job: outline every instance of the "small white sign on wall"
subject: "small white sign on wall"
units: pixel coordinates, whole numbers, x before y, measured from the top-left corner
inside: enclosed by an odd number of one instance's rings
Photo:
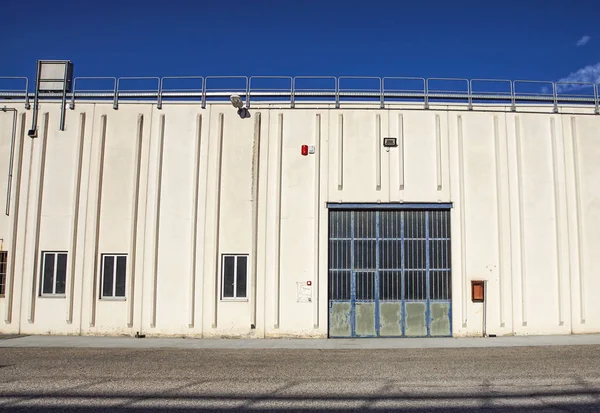
[[[308,282],[297,282],[297,302],[300,303],[308,303],[312,302],[312,284],[309,280]]]

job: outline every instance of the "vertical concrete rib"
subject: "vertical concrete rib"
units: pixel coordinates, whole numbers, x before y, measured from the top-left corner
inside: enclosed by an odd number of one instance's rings
[[[133,197],[131,214],[130,247],[128,262],[128,269],[127,273],[130,280],[129,283],[127,325],[129,328],[133,327],[135,296],[136,266],[138,225],[138,209],[140,193],[140,187],[141,165],[143,137],[144,119],[143,114],[138,114],[137,127],[136,143],[134,155],[134,164]]]
[[[22,244],[21,265],[22,272],[25,272],[28,258],[28,234],[30,234],[30,229],[33,224],[29,214],[33,207],[32,205],[32,198],[34,195],[33,187],[34,183],[34,159],[35,149],[34,140],[30,140],[29,151],[27,173],[26,198],[25,204],[24,235]],[[21,321],[24,307],[28,305],[25,293],[26,283],[22,281],[19,296],[19,316],[18,331],[21,331]]]
[[[469,289],[467,275],[467,235],[465,219],[466,202],[465,191],[465,166],[463,142],[462,116],[458,116],[457,120],[458,134],[458,176],[460,188],[460,257],[462,296],[462,307],[463,327],[467,327],[467,296]]]
[[[500,327],[504,327],[505,325],[504,302],[505,290],[505,276],[506,274],[504,262],[504,242],[503,219],[503,209],[502,196],[501,175],[500,152],[500,144],[498,120],[498,116],[494,115],[493,119],[494,141],[495,168],[496,182],[497,216],[498,246],[498,258],[499,294],[499,313]]]
[[[98,297],[97,294],[99,271],[99,240],[100,234],[101,212],[102,201],[103,179],[104,164],[106,140],[107,122],[107,115],[101,115],[100,145],[98,169],[97,191],[96,198],[96,212],[94,228],[94,240],[93,273],[92,294],[90,302],[90,315],[89,326],[94,328],[95,324],[96,309]]]
[[[443,180],[442,171],[442,161],[441,134],[440,117],[437,113],[435,116],[436,142],[436,171],[437,187],[437,191],[442,191],[442,178]]]
[[[573,304],[573,277],[574,271],[573,269],[572,248],[573,243],[571,229],[571,217],[572,213],[570,199],[572,199],[569,186],[567,169],[568,161],[568,157],[567,144],[564,129],[564,117],[559,117],[561,128],[563,135],[562,159],[564,167],[562,172],[564,181],[562,185],[566,199],[565,206],[565,213],[567,253],[566,260],[567,258],[568,277],[567,275],[568,287],[569,319],[569,329],[571,334],[573,334],[574,317]]]
[[[375,132],[376,136],[376,157],[375,161],[376,167],[376,189],[377,191],[381,190],[381,185],[382,173],[381,169],[382,167],[381,162],[382,158],[381,153],[382,149],[381,136],[381,115],[377,113],[376,118],[375,126],[376,130]]]
[[[556,274],[557,278],[556,282],[557,290],[558,312],[558,319],[559,325],[564,325],[563,314],[563,303],[561,287],[562,275],[562,256],[561,252],[562,236],[559,213],[560,209],[559,177],[557,147],[558,144],[556,134],[555,118],[550,119],[552,154],[553,183],[554,203],[555,231],[555,248],[557,272]]]
[[[35,308],[37,292],[36,282],[40,267],[39,262],[40,257],[39,250],[41,220],[42,216],[43,193],[45,173],[46,153],[49,124],[49,113],[45,113],[43,118],[44,132],[42,135],[40,154],[40,166],[38,184],[38,190],[36,204],[37,204],[36,211],[35,225],[33,231],[35,239],[33,251],[34,260],[30,301],[28,319],[28,323],[33,323],[35,316]]]
[[[526,244],[525,221],[524,217],[525,213],[524,209],[523,180],[523,162],[521,142],[521,132],[520,119],[517,115],[515,118],[515,135],[516,145],[517,167],[518,201],[519,225],[519,230],[520,238],[519,242],[520,248],[520,261],[521,291],[522,317],[522,326],[527,326],[528,317],[527,307],[527,303],[526,254]]]
[[[213,313],[212,328],[217,328],[218,316],[219,290],[218,292],[219,285],[220,251],[219,243],[220,229],[220,213],[221,191],[222,167],[222,159],[224,132],[224,114],[219,112],[218,131],[217,164],[217,189],[214,221],[215,229],[214,235],[215,261],[214,288],[213,293]]]
[[[504,162],[507,173],[506,183],[507,205],[508,205],[507,212],[508,232],[507,237],[509,241],[508,256],[508,263],[506,267],[510,269],[510,277],[511,289],[509,297],[511,302],[510,306],[511,310],[511,327],[513,334],[515,331],[515,307],[514,303],[515,297],[515,272],[513,266],[513,255],[512,244],[513,240],[512,223],[512,202],[510,174],[511,169],[510,164],[510,159],[508,137],[508,119],[506,115],[504,115],[504,124],[505,128],[504,139],[504,154],[505,152]]]
[[[579,284],[580,306],[580,318],[581,324],[585,324],[586,318],[585,279],[585,271],[583,263],[582,251],[584,248],[582,218],[580,168],[579,162],[578,137],[575,117],[571,117],[571,127],[573,151],[573,158],[575,181],[576,222],[577,236],[577,258],[579,270]]]
[[[210,234],[207,234],[208,222],[213,217],[209,217],[208,212],[210,199],[208,190],[210,182],[210,165],[211,143],[213,141],[211,137],[212,115],[212,107],[208,107],[206,116],[203,119],[206,124],[205,141],[206,142],[204,151],[205,155],[204,162],[201,166],[200,176],[203,176],[202,185],[199,189],[199,198],[203,197],[203,201],[200,205],[200,209],[198,213],[201,218],[201,226],[198,230],[201,236],[198,248],[198,255],[202,260],[199,266],[200,272],[199,288],[198,295],[200,299],[198,306],[199,312],[198,316],[200,327],[200,331],[204,336],[206,323],[205,316],[211,309],[206,304],[210,305],[212,298],[205,298],[205,291],[211,288],[205,285],[207,276],[213,275],[207,272],[207,263],[213,261],[207,247],[207,240]],[[202,163],[202,148],[200,151],[201,156],[200,161]]]
[[[19,133],[19,137],[17,153],[16,176],[16,183],[14,189],[14,197],[11,228],[11,238],[6,285],[5,315],[4,320],[6,324],[12,323],[12,315],[14,296],[14,285],[15,271],[19,216],[20,200],[21,180],[23,160],[24,144],[26,113],[22,113],[20,122],[21,128]]]
[[[154,219],[153,261],[152,270],[152,285],[151,308],[151,317],[150,328],[156,328],[157,306],[157,291],[158,275],[159,253],[160,227],[161,213],[160,215],[161,207],[162,173],[163,167],[164,142],[165,126],[165,116],[163,113],[159,119],[159,135],[157,164],[156,193],[155,203],[156,207]]]
[[[198,217],[199,195],[200,165],[202,134],[202,115],[198,114],[196,118],[196,128],[193,169],[194,178],[193,183],[192,214],[192,230],[190,258],[190,272],[188,298],[188,327],[193,328],[195,324],[195,308],[197,265],[197,255]]]
[[[79,223],[79,211],[83,158],[84,141],[86,124],[86,113],[80,113],[80,117],[76,155],[76,166],[74,186],[74,192],[72,212],[71,237],[71,246],[68,275],[67,290],[67,307],[66,322],[71,325],[73,318],[74,292],[77,256],[77,243]]]
[[[79,311],[79,334],[83,333],[85,320],[84,313],[84,306],[90,304],[86,297],[87,291],[85,287],[87,280],[87,264],[89,260],[94,261],[93,254],[88,254],[88,233],[89,217],[92,216],[91,211],[94,203],[89,201],[94,199],[92,193],[94,189],[92,182],[94,177],[92,168],[93,158],[95,151],[95,138],[96,106],[91,107],[91,123],[89,127],[91,131],[89,137],[89,142],[83,156],[82,167],[85,171],[86,176],[81,178],[85,181],[85,187],[84,199],[82,200],[85,210],[82,225],[83,238],[82,244],[79,248],[83,250],[81,262],[82,279],[79,291],[79,308],[73,311]],[[93,267],[90,275],[93,280]],[[92,284],[89,289],[93,288]]]
[[[260,158],[261,132],[261,114],[259,111],[255,116],[253,144],[252,175],[252,191],[251,195],[252,203],[252,234],[251,257],[250,308],[250,314],[251,328],[256,328],[257,296],[258,241],[259,201]]]
[[[269,232],[271,221],[269,218],[272,212],[271,199],[269,194],[270,182],[270,177],[272,173],[271,150],[273,143],[271,132],[271,111],[267,111],[266,114],[267,119],[266,138],[267,143],[266,156],[266,162],[264,168],[265,174],[264,183],[265,193],[264,191],[266,207],[262,208],[261,217],[263,225],[264,238],[261,239],[263,247],[262,252],[262,261],[265,271],[269,266],[268,264],[270,251],[267,247],[270,234]],[[263,304],[261,307],[262,316],[263,338],[265,337],[265,331],[269,322],[267,318],[268,312],[266,308],[269,287],[269,283],[266,282],[267,278],[266,273],[263,278],[263,287],[262,292]]]
[[[344,134],[343,125],[344,127],[343,118],[343,114],[339,114],[338,121],[338,190],[343,190],[343,170],[344,172],[343,163],[343,154],[344,138]]]
[[[404,160],[404,132],[403,115],[398,113],[398,145],[399,167],[399,190],[404,190],[404,167],[405,169]]]
[[[460,215],[461,259],[462,313],[463,321],[462,326],[463,328],[467,327],[467,311],[468,289],[467,264],[467,258],[466,221],[466,201],[465,190],[464,167],[463,127],[462,116],[458,116],[457,121],[459,174],[460,200]]]
[[[318,330],[319,326],[319,287],[320,279],[319,275],[320,263],[320,183],[320,168],[321,130],[321,115],[316,113],[315,124],[315,155],[315,191],[314,196],[315,200],[314,205],[314,264],[314,282],[313,289],[314,293],[313,302],[313,327]]]
[[[277,158],[277,171],[276,200],[277,204],[276,209],[276,223],[275,242],[274,240],[275,248],[276,271],[274,288],[275,294],[275,307],[274,328],[278,329],[280,325],[280,294],[281,261],[280,257],[281,249],[281,212],[282,180],[282,168],[283,146],[283,115],[281,112],[278,116],[278,135]]]

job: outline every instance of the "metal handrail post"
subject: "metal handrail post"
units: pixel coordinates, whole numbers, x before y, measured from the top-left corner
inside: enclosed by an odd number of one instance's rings
[[[25,85],[26,83],[25,92],[25,109],[28,110],[29,110],[31,106],[30,106],[28,89],[28,85],[29,81],[28,78],[25,78]]]
[[[516,111],[516,103],[515,90],[514,81],[512,81],[510,82],[511,88],[511,111]]]
[[[246,101],[245,106],[248,110],[250,107],[250,91],[249,80],[247,76],[246,78]]]
[[[472,98],[472,79],[468,81],[468,110],[472,110],[473,109]]]
[[[41,61],[37,60],[37,70],[35,88],[34,101],[32,119],[32,125],[30,130],[27,135],[34,139],[37,135],[38,111],[39,113],[39,91],[40,73]]]
[[[553,95],[554,103],[553,111],[554,113],[558,113],[557,93],[556,83],[554,82],[552,82]]]
[[[64,76],[63,79],[63,86],[61,102],[61,108],[60,117],[59,130],[64,132],[65,128],[65,116],[66,106],[67,84],[67,78],[68,70],[65,70]]]
[[[160,79],[159,84],[157,100],[157,108],[158,110],[162,109],[162,97],[163,83],[164,77]]]
[[[295,108],[295,78],[293,78],[292,81],[291,87],[290,106],[291,108]]]
[[[71,98],[70,102],[69,107],[70,110],[74,110],[75,106],[75,98],[76,84],[77,78],[74,78],[73,81],[73,88],[71,94]]]
[[[598,90],[598,86],[596,83],[594,86],[594,92],[595,110],[595,114],[599,114],[600,113],[599,108],[599,103]]]
[[[339,76],[337,79],[336,77],[336,82],[335,101],[335,108],[338,109],[340,108],[340,81]]]
[[[115,83],[114,94],[113,109],[117,110],[118,108],[118,94],[120,78],[117,78],[116,82]]]
[[[380,108],[382,109],[385,107],[384,96],[383,80],[381,78],[380,81]]]

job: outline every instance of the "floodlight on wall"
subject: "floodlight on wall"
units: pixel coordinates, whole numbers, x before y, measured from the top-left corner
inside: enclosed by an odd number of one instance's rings
[[[383,146],[388,148],[391,147],[397,147],[397,139],[392,137],[385,137],[383,140]]]
[[[230,96],[230,100],[233,106],[237,109],[241,109],[244,105],[244,104],[240,96],[236,94]]]
[[[32,126],[27,135],[33,138],[37,136],[38,104],[40,94],[61,93],[61,106],[60,129],[63,132],[65,128],[65,119],[66,97],[67,93],[71,92],[73,80],[73,65],[72,61],[54,60],[37,61],[37,68],[33,114]]]
[[[234,94],[230,96],[231,105],[232,104],[234,108],[238,109],[237,113],[242,119],[249,118],[250,116],[249,110],[245,107],[244,103],[240,96],[236,94]]]

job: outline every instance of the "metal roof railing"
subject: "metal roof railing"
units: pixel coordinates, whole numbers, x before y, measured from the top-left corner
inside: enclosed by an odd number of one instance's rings
[[[292,79],[292,86],[291,107],[295,107],[296,97],[302,97],[306,99],[316,99],[325,100],[337,97],[338,79],[334,76],[297,76]]]
[[[162,109],[163,98],[165,90],[169,93],[170,92],[177,92],[182,95],[185,95],[189,93],[192,97],[196,94],[203,92],[204,88],[205,79],[201,76],[169,76],[167,77],[163,77],[160,79],[159,86],[157,102],[157,108]],[[165,80],[173,81],[200,81],[200,88],[193,88],[177,86],[177,87],[174,86],[169,89],[165,88]]]
[[[600,84],[579,82],[559,82],[530,80],[400,77],[325,76],[169,76],[163,77],[75,77],[72,92],[67,94],[70,109],[74,109],[77,101],[91,99],[112,101],[114,109],[118,109],[120,99],[139,99],[155,101],[158,109],[162,108],[164,101],[189,100],[199,100],[203,109],[208,103],[226,100],[233,94],[241,95],[248,108],[252,102],[277,101],[295,107],[303,102],[324,101],[334,103],[337,108],[346,103],[361,101],[378,102],[381,108],[400,101],[420,102],[426,110],[430,103],[462,103],[472,110],[474,102],[485,102],[508,106],[515,111],[518,104],[529,103],[547,104],[552,107],[554,112],[558,112],[558,105],[594,105],[595,114],[599,113]],[[15,99],[24,100],[26,108],[30,108],[29,101],[35,94],[29,90],[29,80],[25,77],[0,77],[0,101]],[[39,93],[40,100],[61,98],[62,93]],[[184,82],[190,82],[194,85],[181,86]]]
[[[33,95],[29,93],[29,81],[27,77],[4,76],[0,76],[0,99],[25,99],[25,108],[30,110],[29,98],[33,96]],[[17,90],[13,85],[16,83],[20,83],[20,81],[24,81],[24,88],[20,86]],[[3,84],[6,87],[2,87]]]

